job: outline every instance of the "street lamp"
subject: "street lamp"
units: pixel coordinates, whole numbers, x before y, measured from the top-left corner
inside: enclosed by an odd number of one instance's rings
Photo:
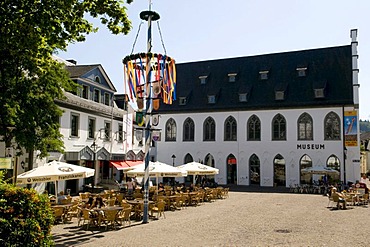
[[[176,157],[174,153],[171,157],[173,160],[173,165],[174,167]]]
[[[171,157],[173,161],[173,168],[175,164],[175,162],[176,157],[174,153]],[[172,178],[172,182],[173,190],[174,190],[175,181],[175,177]]]
[[[95,165],[96,167],[95,163],[96,159],[96,150],[98,146],[95,142],[95,140],[91,145],[90,147],[92,148],[94,152],[93,155],[93,166],[94,170],[96,170]],[[94,171],[94,176],[91,178],[93,179],[92,182],[92,191],[93,193],[95,182],[95,173]]]
[[[344,158],[343,167],[343,171],[344,183],[346,186],[347,181],[346,183],[346,165],[347,153],[347,149],[345,145],[344,147],[344,151],[343,149],[344,153]]]

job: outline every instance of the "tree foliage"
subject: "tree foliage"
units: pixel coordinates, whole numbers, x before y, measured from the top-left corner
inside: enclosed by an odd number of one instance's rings
[[[4,183],[2,174],[0,171],[0,246],[53,246],[54,244],[52,240],[51,230],[54,220],[54,218],[49,199],[46,195],[38,195],[34,189],[29,189],[17,187],[11,184]]]
[[[52,59],[53,52],[60,50],[65,50],[69,43],[84,41],[87,34],[98,31],[84,16],[88,14],[95,18],[100,18],[101,22],[106,25],[113,34],[127,34],[131,28],[131,24],[127,17],[125,4],[133,0],[120,1],[112,0],[1,0],[0,4],[0,106],[0,134],[8,147],[13,137],[19,145],[29,150],[41,150],[41,156],[46,156],[48,151],[52,150],[59,151],[63,150],[63,144],[59,130],[59,118],[63,112],[55,105],[54,99],[62,99],[64,91],[75,90],[76,85],[70,80],[69,76],[62,66]]]

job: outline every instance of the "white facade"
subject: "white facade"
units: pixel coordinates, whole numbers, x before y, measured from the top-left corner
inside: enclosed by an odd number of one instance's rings
[[[184,163],[184,159],[187,154],[191,155],[195,161],[201,160],[204,161],[206,156],[211,153],[215,160],[215,167],[221,170],[215,179],[218,184],[227,184],[227,158],[230,154],[234,155],[237,161],[237,184],[242,185],[250,185],[250,174],[249,159],[253,154],[257,155],[260,160],[261,177],[260,186],[274,186],[274,168],[273,163],[274,157],[278,154],[282,155],[285,161],[286,186],[299,184],[300,178],[300,160],[304,155],[308,155],[312,160],[312,166],[326,166],[327,160],[331,155],[335,155],[339,159],[340,164],[344,164],[343,139],[337,141],[325,140],[324,135],[324,118],[330,112],[335,112],[342,120],[343,112],[343,108],[319,108],[311,109],[270,110],[247,112],[198,113],[191,114],[191,117],[195,125],[195,138],[194,142],[182,142],[183,123],[190,114],[172,114],[171,116],[161,115],[160,127],[164,130],[166,122],[170,118],[175,118],[177,129],[177,135],[176,142],[166,142],[163,133],[157,149],[158,156],[158,160],[171,164],[172,160],[171,157],[174,153],[176,157],[176,165],[180,165]],[[313,141],[299,141],[297,137],[298,130],[297,123],[299,116],[304,112],[309,114],[313,118],[314,134]],[[280,141],[272,140],[272,118],[279,113],[285,117],[287,125],[286,127],[287,131],[286,141]],[[261,120],[261,141],[247,141],[247,121],[252,115],[256,115]],[[216,141],[212,142],[203,142],[203,121],[210,116],[216,121]],[[237,141],[224,141],[224,122],[229,116],[233,116],[237,122]],[[355,152],[351,149],[348,153],[349,160],[346,163],[346,181],[354,181],[359,178],[359,167],[355,164],[353,164],[352,159],[356,159]],[[344,165],[341,165],[341,180],[344,180]]]

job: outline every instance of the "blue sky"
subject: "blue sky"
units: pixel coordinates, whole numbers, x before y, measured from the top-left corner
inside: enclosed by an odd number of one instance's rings
[[[152,0],[152,9],[160,14],[161,18],[159,22],[167,55],[175,59],[177,63],[193,61],[266,54],[280,52],[345,45],[350,44],[350,29],[358,29],[359,74],[360,92],[360,119],[370,120],[370,53],[370,1],[366,0],[349,1],[345,0],[254,0],[231,0],[227,1],[203,0],[184,1],[168,0]],[[140,12],[148,9],[148,0],[136,0],[131,5],[127,5],[129,18],[132,22],[132,31],[127,35],[114,35],[101,25],[99,32],[88,36],[85,42],[68,45],[67,52],[61,52],[57,55],[65,59],[74,59],[79,64],[101,64],[117,89],[117,93],[124,93],[123,71],[122,58],[131,53],[136,35],[141,21],[139,17]],[[146,52],[147,28],[147,23],[143,22],[133,53]],[[164,53],[156,21],[153,25],[153,47],[152,52]]]

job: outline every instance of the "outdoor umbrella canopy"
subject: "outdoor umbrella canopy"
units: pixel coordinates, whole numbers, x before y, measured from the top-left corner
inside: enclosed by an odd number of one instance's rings
[[[30,184],[37,183],[54,182],[55,186],[55,193],[56,199],[58,202],[57,191],[57,181],[66,180],[79,179],[94,176],[95,170],[93,169],[57,161],[53,161],[48,163],[43,166],[40,166],[17,176],[17,184]]]
[[[302,169],[301,170],[302,173],[307,173],[323,175],[330,174],[335,174],[339,175],[339,171],[326,167],[320,166],[316,166],[318,167],[309,167]]]
[[[93,169],[75,165],[70,164],[58,161],[53,161],[41,166],[33,169],[17,176],[17,184],[30,184],[35,183],[50,182],[64,180],[79,179],[94,176],[95,170]]]
[[[219,169],[209,166],[196,162],[191,162],[183,165],[177,167],[181,169],[182,170],[187,171],[187,174],[190,175],[215,175],[219,173]]]
[[[179,169],[179,168],[168,165],[164,163],[158,161],[154,162],[150,161],[149,164],[149,177],[178,177],[187,176],[187,172]],[[145,172],[145,162],[142,163],[137,165],[133,169],[126,172],[127,176],[132,177],[136,176],[140,177],[144,176]]]

